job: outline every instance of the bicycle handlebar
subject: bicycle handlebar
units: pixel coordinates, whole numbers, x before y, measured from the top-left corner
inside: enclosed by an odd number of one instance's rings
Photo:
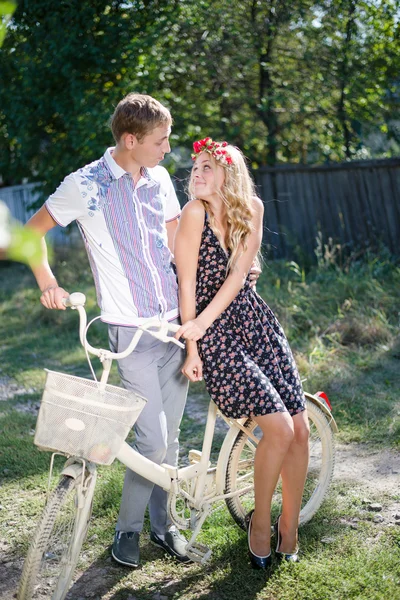
[[[67,307],[76,308],[79,306],[84,306],[86,302],[86,297],[83,293],[77,292],[71,294],[67,297],[63,298],[62,303]]]
[[[78,311],[80,318],[80,326],[79,331],[81,344],[87,351],[94,355],[99,357],[101,361],[108,359],[121,359],[126,357],[133,351],[145,330],[154,337],[166,343],[170,342],[174,343],[180,347],[185,349],[185,345],[173,337],[168,335],[169,332],[175,333],[179,330],[180,325],[170,323],[167,321],[161,321],[157,319],[151,319],[138,326],[129,346],[122,352],[118,353],[114,353],[109,350],[93,348],[86,339],[87,329],[87,317],[85,308],[86,296],[82,293],[76,292],[63,299],[64,305]],[[157,328],[157,331],[151,331],[150,328]]]

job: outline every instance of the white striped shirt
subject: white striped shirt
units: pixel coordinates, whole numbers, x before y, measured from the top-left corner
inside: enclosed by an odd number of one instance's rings
[[[46,202],[46,208],[57,223],[64,227],[76,220],[85,243],[95,281],[98,303],[100,307],[103,321],[113,324],[130,326],[137,325],[150,318],[157,317],[172,320],[178,316],[178,291],[176,277],[171,264],[171,255],[167,243],[166,223],[180,217],[180,207],[172,182],[166,169],[160,166],[150,169],[143,168],[141,177],[135,186],[131,175],[123,170],[114,160],[111,147],[102,158],[67,176],[55,192]]]

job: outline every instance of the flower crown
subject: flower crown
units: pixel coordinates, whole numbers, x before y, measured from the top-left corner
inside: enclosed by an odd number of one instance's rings
[[[226,141],[219,143],[214,141],[209,137],[208,137],[201,140],[194,142],[193,145],[194,152],[191,156],[194,161],[201,153],[205,151],[212,155],[219,163],[226,165],[232,165],[232,159],[224,148],[229,145]]]

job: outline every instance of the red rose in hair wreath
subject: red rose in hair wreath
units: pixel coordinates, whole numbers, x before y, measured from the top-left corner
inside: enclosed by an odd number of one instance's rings
[[[193,143],[193,147],[196,154],[200,153],[206,149],[208,143],[212,142],[211,138],[208,137]]]
[[[192,160],[195,160],[199,154],[205,151],[212,155],[220,164],[226,165],[230,166],[233,162],[227,151],[220,148],[226,148],[229,144],[225,141],[220,143],[214,141],[209,137],[207,137],[201,140],[200,140],[193,143],[193,148],[194,152],[192,155]]]

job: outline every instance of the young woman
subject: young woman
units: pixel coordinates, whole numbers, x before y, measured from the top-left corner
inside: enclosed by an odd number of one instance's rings
[[[190,381],[198,381],[204,377],[208,392],[223,414],[233,418],[252,416],[264,434],[256,450],[254,467],[255,507],[246,518],[250,559],[255,568],[265,568],[271,563],[271,499],[280,474],[282,478],[282,512],[275,525],[277,557],[294,562],[298,560],[297,532],[301,502],[308,461],[308,422],[303,391],[293,356],[281,326],[268,306],[250,285],[248,272],[260,248],[262,236],[263,204],[257,196],[241,151],[225,142],[218,143],[206,138],[194,144],[194,163],[189,186],[191,199],[183,209],[175,240],[175,257],[178,274],[180,312],[183,325],[175,336],[186,338],[187,356],[182,371]]]

